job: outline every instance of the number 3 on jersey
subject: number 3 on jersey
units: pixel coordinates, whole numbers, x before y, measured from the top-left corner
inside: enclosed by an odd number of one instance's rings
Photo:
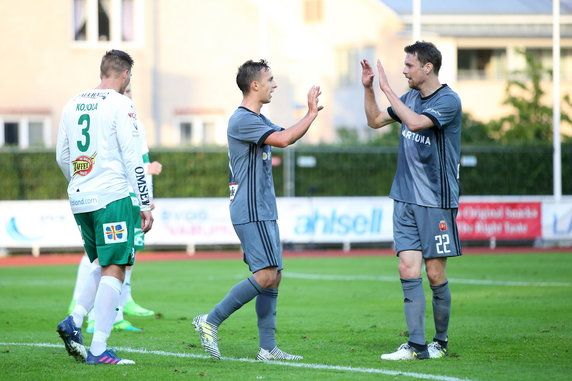
[[[89,114],[82,114],[79,119],[78,121],[78,125],[83,126],[82,130],[82,134],[85,138],[85,142],[82,142],[82,140],[77,140],[77,145],[78,149],[82,152],[86,152],[88,150],[90,143],[90,137],[89,133],[90,123],[90,118]]]
[[[435,236],[436,244],[436,249],[438,254],[446,254],[451,252],[450,248],[449,247],[450,242],[449,238],[449,234],[443,234],[441,235],[437,235]]]

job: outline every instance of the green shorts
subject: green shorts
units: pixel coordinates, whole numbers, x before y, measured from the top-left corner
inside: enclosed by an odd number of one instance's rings
[[[135,225],[132,201],[130,197],[125,197],[109,204],[104,208],[91,212],[74,214],[75,219],[81,232],[86,252],[91,262],[98,258],[100,266],[107,266],[112,264],[121,265],[133,265],[135,257],[134,240],[134,231]]]
[[[135,222],[134,231],[134,246],[136,251],[143,250],[144,248],[144,241],[145,233],[142,232],[141,223],[141,218],[140,211],[141,211],[138,200],[134,194],[130,194],[133,207],[132,209],[133,217]]]

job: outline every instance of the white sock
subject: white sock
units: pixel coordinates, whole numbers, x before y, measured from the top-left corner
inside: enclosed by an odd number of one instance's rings
[[[73,300],[77,300],[85,282],[92,268],[92,263],[91,263],[87,254],[84,254],[82,258],[78,267],[76,281],[73,294]]]
[[[124,316],[123,312],[124,308],[124,305],[121,304],[121,300],[118,306],[116,316],[114,322],[115,323],[119,322],[123,320],[124,320]],[[120,298],[124,297],[123,296],[122,294]]]
[[[100,355],[107,349],[107,340],[112,330],[120,298],[121,288],[121,282],[117,278],[110,276],[102,276],[100,282],[95,300],[94,309],[95,318],[93,339],[90,348],[90,352],[96,356]]]
[[[124,309],[125,305],[128,301],[133,300],[131,296],[131,287],[130,282],[132,270],[132,267],[127,267],[125,272],[125,276],[124,281],[122,285],[121,292],[121,296],[118,308],[117,315],[115,319],[115,323],[116,323],[124,319]]]
[[[132,267],[126,269],[124,281],[122,287],[122,306],[125,306],[126,303],[133,300],[131,292],[131,283]]]
[[[76,304],[71,314],[75,325],[80,328],[86,315],[93,307],[101,277],[101,267],[98,265],[91,265],[91,270],[84,280],[83,285],[78,296]]]

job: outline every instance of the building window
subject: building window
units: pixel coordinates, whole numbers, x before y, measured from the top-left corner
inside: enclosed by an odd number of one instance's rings
[[[100,41],[109,41],[111,38],[110,17],[112,13],[111,0],[98,0],[97,3],[98,8],[97,13],[98,39]]]
[[[314,23],[323,21],[323,0],[305,0],[303,5],[304,19],[305,23]]]
[[[4,145],[9,146],[17,146],[19,142],[19,124],[14,122],[8,122],[4,123]]]
[[[72,32],[74,41],[91,43],[106,42],[116,43],[121,42],[137,42],[138,19],[141,19],[141,11],[142,6],[140,0],[72,0],[72,5],[73,9]]]
[[[177,124],[179,132],[179,145],[186,145],[200,146],[207,145],[222,145],[226,144],[226,133],[225,118],[216,114],[187,114],[183,115],[179,114]]]
[[[50,125],[48,117],[29,116],[0,115],[0,146],[11,146],[20,148],[39,147],[46,147],[50,145]]]
[[[87,8],[86,6],[87,0],[73,0],[73,25],[74,41],[85,41],[87,38]]]
[[[552,48],[527,48],[525,53],[529,54],[537,60],[545,71],[552,71],[553,65]],[[560,70],[561,80],[568,81],[572,79],[572,48],[561,48],[560,55]],[[551,80],[548,73],[544,73],[543,80]]]
[[[458,80],[499,80],[506,79],[507,75],[506,53],[506,49],[459,49],[457,54],[458,58],[457,64]]]
[[[192,123],[190,122],[181,122],[179,126],[180,126],[180,144],[185,145],[191,145],[192,143]]]
[[[361,67],[360,62],[362,59],[366,59],[373,64],[375,56],[375,46],[363,46],[361,47],[341,47],[336,49],[337,84],[341,87],[350,86],[354,86],[357,84],[361,83]]]
[[[208,144],[215,144],[216,142],[216,125],[214,121],[210,120],[207,120],[203,122],[203,143]]]
[[[35,121],[30,121],[28,125],[29,145],[35,147],[40,147],[45,146],[44,138],[45,130],[43,122]]]

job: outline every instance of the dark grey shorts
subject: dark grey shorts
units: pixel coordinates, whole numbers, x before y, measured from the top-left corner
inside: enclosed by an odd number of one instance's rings
[[[244,260],[249,266],[250,271],[253,273],[259,270],[270,267],[276,267],[282,271],[282,251],[278,226],[277,221],[258,221],[249,223],[233,225],[241,243],[244,254]]]
[[[462,254],[458,231],[456,223],[457,208],[445,209],[426,207],[413,204],[405,203],[398,201],[394,201],[393,222],[393,228],[395,247],[398,256],[401,251],[412,250],[422,251],[424,259],[458,256]]]

